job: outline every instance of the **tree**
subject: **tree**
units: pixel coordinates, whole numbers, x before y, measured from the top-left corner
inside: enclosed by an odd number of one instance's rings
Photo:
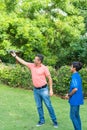
[[[6,50],[13,49],[14,49],[21,52],[21,57],[31,61],[36,53],[43,53],[45,56],[45,63],[49,65],[51,65],[55,67],[60,67],[61,65],[68,64],[74,60],[79,60],[85,62],[83,63],[87,63],[86,59],[85,61],[86,55],[86,46],[87,40],[86,36],[87,24],[87,15],[86,11],[87,3],[85,0],[55,0],[49,0],[43,1],[36,0],[29,1],[31,0],[16,0],[10,1],[12,0],[2,1],[0,5],[0,13],[1,11],[0,20],[1,18],[0,25],[0,46],[1,50],[0,51],[0,55],[3,60],[8,62],[8,61],[10,57],[7,58]]]

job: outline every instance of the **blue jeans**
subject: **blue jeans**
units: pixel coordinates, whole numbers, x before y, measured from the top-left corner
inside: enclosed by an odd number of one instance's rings
[[[81,122],[79,112],[80,106],[72,106],[71,104],[70,109],[70,117],[72,121],[74,128],[74,130],[82,130],[81,127]]]
[[[45,122],[44,115],[43,106],[42,102],[43,100],[49,112],[49,114],[54,124],[56,120],[56,117],[52,106],[51,103],[48,90],[48,86],[45,88],[38,89],[34,88],[34,96],[36,103],[39,116],[39,121],[43,123]]]

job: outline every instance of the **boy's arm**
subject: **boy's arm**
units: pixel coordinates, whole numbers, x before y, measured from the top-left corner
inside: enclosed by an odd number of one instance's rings
[[[75,78],[72,79],[72,84],[73,88],[71,92],[69,93],[68,94],[69,98],[70,97],[74,94],[75,94],[78,89],[78,80]]]
[[[68,94],[69,98],[70,97],[74,94],[75,94],[78,89],[76,88],[75,88],[69,93]]]
[[[68,92],[65,96],[65,99],[68,99],[76,93],[77,90],[78,92],[78,88],[73,88],[73,89],[69,94]]]
[[[66,94],[64,98],[67,99],[68,99],[75,94],[78,89],[76,88],[74,88],[71,92]]]
[[[67,98],[67,99],[74,95],[76,92],[77,90],[78,92],[78,80],[76,78],[72,78],[72,82],[71,82],[73,87],[72,91],[67,94],[66,94],[65,98]]]

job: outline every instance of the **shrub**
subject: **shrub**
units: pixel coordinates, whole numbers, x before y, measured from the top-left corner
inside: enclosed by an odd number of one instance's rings
[[[59,69],[57,70],[53,69],[55,68],[49,67],[52,77],[53,81],[53,85],[54,93],[59,94],[57,95],[62,95],[66,94],[69,90],[71,77],[70,67],[68,66],[63,66]],[[82,68],[79,73],[80,73],[81,77],[82,77],[83,89],[84,96],[87,97],[87,68]]]
[[[68,92],[69,88],[70,76],[71,78],[70,67],[68,66],[62,66],[61,68],[57,70],[51,69],[51,72],[53,81],[53,85],[54,93],[61,95],[66,94],[64,93]]]
[[[30,89],[32,89],[32,84],[30,72],[26,67],[23,67],[19,65],[15,65],[17,66],[7,66],[3,68],[5,69],[1,69],[0,72],[1,77],[0,80],[4,83],[10,86],[15,87],[20,87]]]
[[[83,88],[84,96],[87,97],[87,68],[84,68],[80,70],[80,74],[82,78]]]
[[[10,65],[8,66],[4,65],[0,65],[0,76],[1,74],[0,80],[4,83],[10,86],[15,87],[20,87],[28,89],[33,89],[32,81],[31,76],[31,72],[27,69],[29,68],[19,65]],[[70,68],[69,66],[63,66],[59,69],[57,70],[53,68],[50,65],[49,68],[53,81],[53,87],[54,93],[58,95],[62,95],[66,94],[69,90],[70,82],[71,75]],[[83,82],[83,87],[84,95],[87,96],[87,68],[83,68],[80,72]]]

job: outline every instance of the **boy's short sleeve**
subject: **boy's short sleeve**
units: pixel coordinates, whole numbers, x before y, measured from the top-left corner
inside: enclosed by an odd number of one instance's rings
[[[76,78],[72,78],[72,87],[74,88],[78,88],[78,80]]]

